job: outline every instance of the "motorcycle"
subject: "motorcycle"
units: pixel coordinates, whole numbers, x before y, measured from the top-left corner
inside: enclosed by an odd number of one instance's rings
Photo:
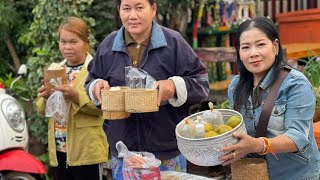
[[[23,180],[35,180],[41,178],[41,176],[47,173],[46,167],[37,159],[33,156],[27,152],[28,138],[28,134],[25,111],[21,105],[13,95],[10,91],[12,90],[14,83],[18,81],[22,76],[26,75],[27,69],[25,65],[21,65],[18,71],[18,77],[13,80],[10,86],[10,89],[6,90],[0,82],[0,180],[12,180],[16,179]]]

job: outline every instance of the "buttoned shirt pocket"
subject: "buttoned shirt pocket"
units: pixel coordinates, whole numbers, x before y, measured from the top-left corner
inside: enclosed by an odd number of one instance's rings
[[[286,109],[286,108],[285,104],[277,104],[273,107],[269,121],[268,127],[268,131],[273,134],[276,135],[278,135],[284,133],[285,129],[284,117]]]

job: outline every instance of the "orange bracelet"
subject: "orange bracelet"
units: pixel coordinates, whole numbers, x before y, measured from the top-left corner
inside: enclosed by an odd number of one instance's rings
[[[274,153],[272,149],[270,140],[269,139],[265,137],[261,137],[264,141],[264,147],[265,147],[263,152],[257,154],[261,155],[265,155],[269,153],[272,154],[278,161],[277,155],[276,157],[276,153]]]

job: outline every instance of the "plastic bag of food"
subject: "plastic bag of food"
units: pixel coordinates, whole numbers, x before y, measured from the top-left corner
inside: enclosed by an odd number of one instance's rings
[[[194,121],[187,117],[182,124],[178,126],[178,132],[182,137],[191,138],[195,138],[196,134],[196,123]]]
[[[213,125],[215,128],[216,130],[221,124],[225,124],[224,123],[223,117],[221,112],[217,110],[215,110],[212,102],[208,102],[210,110],[205,111],[202,115],[202,119],[207,122]]]
[[[67,103],[66,103],[62,92],[58,91],[54,91],[50,96],[47,101],[46,103],[45,116],[48,117],[53,117],[55,121],[59,124],[64,127],[67,125],[68,115],[68,108]],[[57,78],[55,79],[51,79],[50,82],[54,87],[57,87],[62,85],[62,81],[61,78]]]
[[[128,66],[129,67],[125,67],[125,74],[126,86],[128,86],[130,88],[135,88],[152,89],[156,89],[156,80],[149,74],[145,71],[141,69]]]
[[[146,152],[135,152],[129,151],[125,145],[122,141],[120,141],[116,143],[116,147],[118,151],[118,156],[119,158],[123,158],[123,166],[122,170],[123,178],[125,180],[160,180],[161,176],[160,173],[160,169],[159,167],[161,163],[161,161],[156,158],[152,153]]]

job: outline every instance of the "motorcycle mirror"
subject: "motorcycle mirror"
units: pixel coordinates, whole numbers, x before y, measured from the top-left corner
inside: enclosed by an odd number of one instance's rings
[[[18,75],[23,75],[24,77],[27,73],[27,66],[24,64],[23,64],[19,67],[18,71]]]
[[[16,82],[21,78],[27,74],[27,66],[24,64],[23,64],[19,67],[18,72],[18,77],[13,80],[10,85],[10,89],[12,89],[15,82]]]

